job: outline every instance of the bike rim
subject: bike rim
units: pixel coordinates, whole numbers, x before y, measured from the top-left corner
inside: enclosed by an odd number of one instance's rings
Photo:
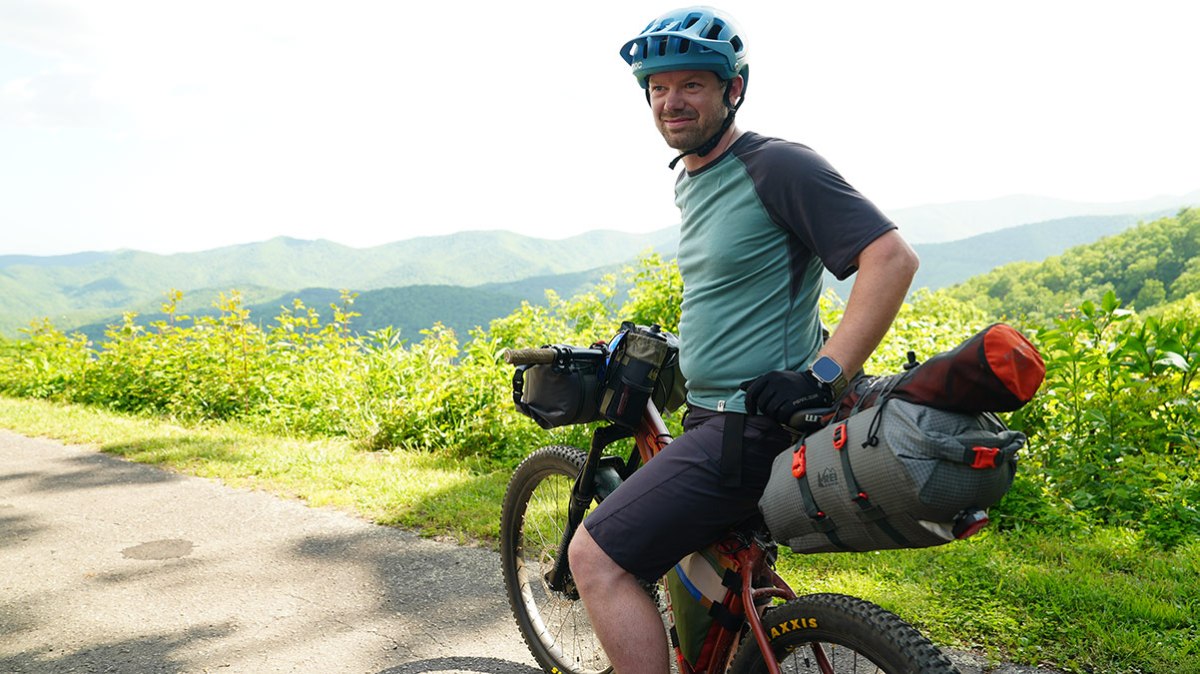
[[[599,674],[610,670],[610,665],[595,635],[582,603],[549,589],[545,577],[553,565],[568,517],[567,510],[574,479],[555,472],[538,481],[526,500],[522,518],[521,535],[516,554],[516,576],[525,613],[529,619],[534,636],[554,660],[570,666],[580,674]]]
[[[885,670],[859,651],[842,645],[825,642],[810,642],[798,646],[779,661],[781,673],[800,674],[887,674]]]

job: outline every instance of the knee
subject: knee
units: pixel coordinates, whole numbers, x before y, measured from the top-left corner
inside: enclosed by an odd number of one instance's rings
[[[603,574],[605,570],[617,566],[598,545],[588,532],[584,526],[580,526],[570,544],[568,551],[568,557],[571,570],[577,581],[591,579]]]

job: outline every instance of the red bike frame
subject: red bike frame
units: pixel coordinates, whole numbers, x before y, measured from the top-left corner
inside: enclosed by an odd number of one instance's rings
[[[761,612],[769,603],[762,600],[771,599],[791,600],[796,598],[795,593],[767,562],[767,551],[760,542],[736,534],[732,534],[716,547],[721,553],[734,559],[741,581],[740,593],[731,591],[725,599],[724,605],[734,616],[745,617],[771,674],[780,674],[779,664],[775,658],[761,620]],[[739,632],[720,627],[710,632],[703,650],[708,652],[707,661],[702,660],[696,669],[686,661],[680,647],[675,649],[680,671],[684,674],[697,674],[701,672],[716,674],[725,671],[738,644]],[[634,438],[638,453],[643,465],[669,444],[673,438],[653,403],[648,403]],[[814,654],[823,671],[832,671],[822,649],[814,648]],[[767,577],[771,584],[766,587],[754,587],[755,579]]]

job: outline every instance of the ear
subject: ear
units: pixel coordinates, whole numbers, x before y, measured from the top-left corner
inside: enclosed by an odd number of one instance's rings
[[[734,79],[730,80],[726,93],[726,103],[729,107],[739,105],[745,88],[745,79],[742,75],[738,75]]]

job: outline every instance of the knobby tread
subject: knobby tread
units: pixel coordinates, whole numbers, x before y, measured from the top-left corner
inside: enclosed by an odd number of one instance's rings
[[[520,578],[522,565],[535,561],[535,551],[528,549],[526,525],[526,510],[534,493],[542,483],[551,478],[561,478],[565,491],[557,496],[569,499],[570,488],[586,459],[586,454],[577,448],[561,444],[542,448],[530,454],[515,470],[504,498],[501,517],[501,556],[503,577],[509,603],[523,638],[531,652],[545,671],[556,671],[562,674],[601,674],[612,671],[605,658],[602,666],[594,667],[572,660],[572,653],[560,650],[557,644],[544,642],[538,635],[535,624],[544,620],[556,621],[551,614],[543,614],[543,610],[557,610],[541,603],[530,604],[522,593]],[[578,602],[561,595],[557,595],[553,600],[560,608]],[[537,583],[539,579],[526,577],[526,582]],[[564,647],[570,652],[571,643],[564,643]],[[589,659],[594,659],[594,654],[585,652]],[[553,633],[557,625],[548,625]],[[545,532],[558,536],[561,532],[556,532]],[[585,629],[591,632],[589,623]],[[557,546],[557,537],[552,543]]]
[[[777,658],[782,658],[815,642],[834,646],[841,652],[868,659],[887,674],[960,674],[959,670],[922,634],[898,616],[866,600],[839,594],[825,593],[803,596],[768,610],[762,619]],[[747,635],[729,670],[733,674],[757,674],[768,671],[753,635]]]

